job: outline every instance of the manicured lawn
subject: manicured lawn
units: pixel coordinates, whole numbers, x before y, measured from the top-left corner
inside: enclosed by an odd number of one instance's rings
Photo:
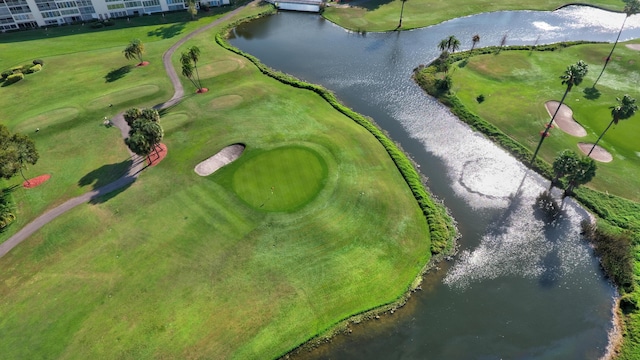
[[[486,0],[471,1],[459,0],[442,1],[420,0],[410,0],[405,2],[403,16],[402,29],[409,29],[423,27],[436,24],[451,19],[486,12],[505,10],[553,10],[569,2],[554,0],[547,0],[531,2],[526,2],[515,0],[502,0],[498,1]],[[359,3],[352,8],[339,8],[331,5],[325,9],[323,16],[329,20],[341,26],[352,30],[369,31],[387,31],[396,29],[399,22],[402,3],[400,0],[372,0]],[[586,0],[581,3],[598,6],[608,9],[621,11],[623,7],[622,1],[616,0]]]
[[[7,359],[46,358],[111,359],[178,358],[275,358],[350,316],[400,298],[431,256],[428,224],[409,188],[382,145],[368,131],[337,111],[315,93],[290,87],[262,75],[249,61],[220,48],[213,40],[215,29],[187,42],[181,50],[193,45],[200,47],[203,85],[211,90],[201,95],[188,95],[162,117],[168,154],[160,164],[145,171],[132,186],[91,204],[82,205],[52,222],[0,260],[0,354]],[[168,98],[171,91],[158,57],[176,38],[147,43],[150,67],[136,68],[117,81],[105,83],[104,74],[125,64],[121,44],[111,45],[109,31],[92,41],[110,45],[68,55],[46,56],[44,72],[32,75],[34,79],[0,89],[1,113],[13,130],[20,129],[33,135],[42,157],[28,174],[53,173],[50,182],[36,190],[15,190],[15,197],[21,204],[19,216],[26,220],[58,202],[118,176],[128,157],[117,130],[101,127],[102,117],[133,105],[150,105]],[[226,146],[242,142],[248,149],[235,163],[206,178],[194,173],[194,166]],[[26,111],[7,100],[6,93],[35,100]],[[262,208],[254,198],[274,195]],[[262,8],[246,8],[244,15],[256,14]],[[0,234],[2,241],[21,224],[14,224],[11,231]],[[40,123],[39,133],[28,130]]]
[[[553,52],[505,51],[498,55],[490,54],[471,57],[463,68],[455,65],[456,71],[450,72],[453,79],[453,91],[469,110],[494,124],[504,132],[533,151],[538,143],[540,132],[550,118],[543,104],[549,100],[560,100],[566,88],[559,79],[568,65],[583,59],[589,66],[589,72],[583,83],[570,92],[565,102],[574,112],[574,117],[587,131],[587,136],[579,138],[569,135],[558,129],[553,129],[541,148],[540,155],[550,164],[560,151],[567,148],[578,151],[577,144],[581,142],[593,143],[611,120],[610,107],[616,105],[616,98],[628,94],[635,98],[640,98],[640,91],[637,86],[640,76],[639,52],[627,48],[621,43],[617,48],[612,61],[597,86],[599,93],[596,99],[588,93],[602,68],[603,60],[611,49],[611,44],[596,45],[580,45]],[[640,130],[640,113],[611,128],[599,144],[611,153],[615,159],[609,163],[599,163],[596,178],[588,185],[598,190],[640,202],[640,147],[636,137]],[[481,94],[485,96],[485,101],[481,103],[475,100]]]

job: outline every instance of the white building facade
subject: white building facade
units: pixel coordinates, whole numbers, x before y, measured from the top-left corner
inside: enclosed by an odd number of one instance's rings
[[[116,17],[137,16],[154,13],[169,11],[183,10],[187,8],[184,0],[0,0],[0,31],[13,30],[55,25],[60,25],[99,19],[106,19]],[[205,0],[200,3],[212,6],[228,5],[230,0]]]

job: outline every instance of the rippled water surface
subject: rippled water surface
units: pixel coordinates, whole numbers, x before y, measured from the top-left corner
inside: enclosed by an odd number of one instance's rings
[[[548,186],[546,182],[496,146],[458,121],[448,110],[422,92],[410,78],[413,68],[438,56],[437,44],[444,37],[454,35],[470,47],[472,34],[481,34],[480,46],[497,45],[506,33],[508,45],[542,43],[570,40],[613,41],[625,16],[586,7],[570,7],[554,12],[496,12],[453,20],[428,28],[405,32],[353,34],[312,14],[282,13],[255,21],[237,28],[230,42],[274,68],[329,88],[347,105],[373,119],[414,158],[428,178],[431,190],[445,202],[458,222],[462,235],[460,252],[453,261],[442,264],[441,269],[427,276],[422,290],[403,310],[364,325],[354,327],[352,335],[339,337],[332,343],[304,356],[311,358],[354,359],[596,359],[604,353],[611,324],[611,309],[614,290],[604,279],[591,252],[579,235],[579,225],[588,215],[571,201],[565,201],[561,218],[550,225],[534,207],[535,198]],[[622,39],[640,38],[640,15],[628,18]],[[564,89],[558,84],[558,98]],[[600,83],[609,81],[605,73]]]

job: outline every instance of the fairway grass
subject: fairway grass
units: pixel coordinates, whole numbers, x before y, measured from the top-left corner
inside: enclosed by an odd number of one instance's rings
[[[0,354],[7,359],[57,358],[140,359],[163,358],[277,358],[350,317],[402,298],[431,257],[431,242],[428,223],[410,188],[382,144],[366,130],[313,92],[294,88],[263,75],[252,63],[223,49],[212,39],[219,27],[187,41],[172,59],[176,64],[180,52],[195,44],[202,50],[199,65],[206,69],[231,59],[240,65],[202,78],[207,94],[188,95],[161,118],[169,154],[159,165],[145,170],[130,187],[77,207],[56,219],[0,259]],[[149,67],[136,68],[117,81],[105,83],[104,74],[125,64],[121,46],[110,46],[110,32],[103,32],[105,48],[93,48],[75,54],[46,57],[42,75],[51,76],[50,81],[25,82],[0,89],[0,111],[12,130],[47,113],[64,113],[32,135],[42,156],[29,172],[53,174],[47,183],[35,189],[14,191],[22,219],[28,219],[54,204],[116,178],[128,166],[128,157],[118,130],[101,126],[102,118],[130,106],[149,106],[167,99],[172,94],[158,57],[175,41],[158,40],[147,45]],[[233,163],[204,178],[194,173],[194,167],[226,145],[244,143],[248,150]],[[156,86],[161,90],[105,108],[107,96],[126,93],[139,86]],[[18,91],[35,99],[26,112],[8,101]],[[274,198],[262,207],[254,199],[273,191]],[[69,72],[77,75],[62,86],[54,80]],[[257,14],[266,8],[250,6],[238,16]],[[21,222],[0,235],[4,241]]]
[[[556,0],[545,0],[533,2],[526,2],[515,0],[477,0],[473,1],[459,0],[440,1],[420,0],[411,0],[405,2],[403,11],[402,30],[424,27],[440,23],[447,20],[481,13],[505,10],[553,10],[566,4],[566,1]],[[323,17],[345,28],[356,31],[386,31],[395,30],[398,26],[402,4],[401,0],[370,0],[357,3],[354,7],[347,6],[327,6],[323,13]],[[618,0],[587,0],[580,3],[612,10],[621,11],[624,4]]]

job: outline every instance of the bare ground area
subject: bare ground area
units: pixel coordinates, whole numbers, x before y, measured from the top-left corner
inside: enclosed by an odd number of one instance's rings
[[[626,47],[630,49],[640,51],[640,44],[626,44]]]

